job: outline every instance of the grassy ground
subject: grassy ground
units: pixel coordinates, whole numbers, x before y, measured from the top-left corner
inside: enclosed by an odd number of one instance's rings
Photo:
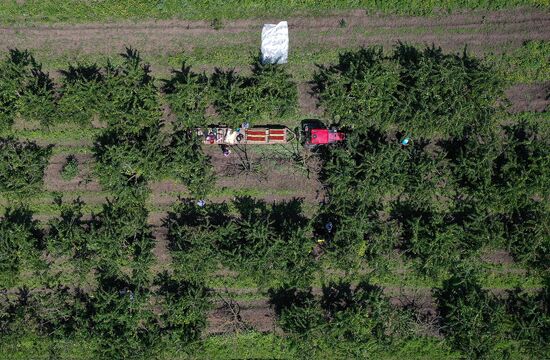
[[[164,54],[144,54],[144,60],[152,65],[153,74],[159,78],[170,78],[170,70],[179,68],[183,60],[193,67],[193,71],[205,71],[210,74],[215,68],[235,68],[240,71],[247,72],[253,54],[256,54],[258,44],[254,43],[235,44],[230,42],[226,44],[211,44],[207,37],[201,37],[186,46],[193,47],[187,51],[181,50],[168,51]],[[501,75],[512,84],[538,82],[550,79],[550,41],[528,41],[518,48],[496,48],[486,53],[486,61],[494,66]],[[318,64],[327,64],[337,62],[339,52],[347,50],[355,50],[358,46],[335,48],[329,44],[325,46],[314,44],[302,46],[298,44],[291,49],[287,68],[297,82],[305,82],[311,80]],[[95,62],[102,65],[114,56],[81,53],[77,50],[69,50],[57,55],[45,48],[34,52],[37,60],[43,63],[45,69],[54,77],[59,77],[58,70],[67,68],[69,63],[82,62]],[[413,45],[426,45],[422,43]],[[124,49],[118,49],[119,53]]]
[[[233,19],[286,16],[290,14],[303,13],[310,16],[321,15],[329,11],[362,9],[370,13],[378,12],[389,13],[426,15],[465,9],[500,9],[521,6],[532,6],[541,7],[550,5],[548,0],[445,0],[441,1],[425,0],[388,0],[384,1],[368,0],[304,0],[300,1],[248,0],[218,0],[202,1],[180,0],[114,0],[92,1],[62,0],[28,0],[24,1],[2,0],[0,4],[0,22],[11,24],[24,21],[37,22],[76,22],[150,18],[159,19],[168,19],[172,18],[198,20]]]
[[[245,332],[237,335],[211,336],[185,349],[179,348],[177,343],[170,344],[156,354],[155,359],[164,360],[211,359],[294,359],[300,356],[292,346],[288,339],[274,334],[264,334],[256,332]],[[95,355],[93,351],[97,345],[94,341],[74,339],[70,340],[56,340],[30,335],[20,337],[5,338],[0,344],[0,358],[16,360],[31,359],[67,359],[76,360],[93,359]],[[373,354],[373,358],[385,360],[396,359],[459,359],[458,354],[451,352],[443,343],[436,340],[419,338],[405,342],[401,348],[386,352],[378,352]],[[329,353],[326,358],[331,358]]]

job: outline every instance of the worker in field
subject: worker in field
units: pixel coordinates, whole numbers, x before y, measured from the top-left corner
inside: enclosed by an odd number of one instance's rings
[[[223,155],[226,157],[228,157],[231,153],[231,151],[227,145],[220,145],[220,146],[222,150]]]
[[[216,136],[213,132],[209,133],[206,137],[207,142],[211,144],[214,144],[216,140]]]

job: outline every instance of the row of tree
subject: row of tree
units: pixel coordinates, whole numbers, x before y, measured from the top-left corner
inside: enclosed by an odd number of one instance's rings
[[[147,357],[163,349],[163,344],[176,342],[182,346],[198,339],[206,324],[206,312],[210,306],[208,290],[203,283],[166,272],[154,274],[152,270],[155,260],[152,250],[155,245],[155,239],[148,224],[144,193],[135,190],[122,193],[106,203],[100,212],[87,219],[83,216],[81,200],[64,205],[59,197],[56,201],[60,209],[60,217],[49,221],[45,230],[32,217],[32,213],[25,207],[8,209],[0,221],[0,262],[2,297],[0,304],[0,332],[5,339],[32,334],[58,340],[74,340],[87,338],[97,344],[97,356],[103,358],[116,358]],[[23,287],[14,292],[13,286],[23,274],[22,270],[33,277],[34,288]],[[65,259],[61,271],[54,266],[61,259]],[[70,273],[72,281],[65,280]]]
[[[155,275],[153,249],[155,240],[148,225],[143,193],[127,193],[110,200],[98,214],[87,220],[83,215],[81,201],[65,204],[58,200],[61,216],[50,220],[46,231],[34,220],[27,208],[8,209],[0,221],[0,234],[3,240],[0,255],[4,291],[0,299],[0,329],[5,339],[32,334],[61,340],[85,338],[97,344],[96,356],[108,358],[148,357],[162,351],[164,342],[183,347],[199,338],[206,325],[206,313],[211,306],[211,293],[206,284],[220,266],[252,275],[267,293],[276,312],[278,324],[285,332],[295,351],[316,358],[329,354],[335,357],[364,357],[371,353],[390,351],[409,341],[443,334],[446,345],[469,358],[497,358],[521,356],[543,357],[549,352],[550,316],[550,278],[546,277],[542,289],[535,292],[518,289],[497,295],[481,288],[478,270],[468,263],[451,266],[449,278],[433,291],[435,316],[426,322],[418,315],[424,310],[413,303],[396,306],[381,289],[365,280],[353,284],[348,281],[329,282],[322,286],[320,294],[312,289],[314,273],[321,269],[312,254],[313,241],[305,234],[309,223],[301,214],[299,202],[292,202],[269,205],[245,197],[233,203],[239,214],[231,217],[225,204],[202,207],[186,201],[176,204],[166,219],[170,251],[173,257],[173,273],[162,272]],[[8,282],[15,280],[22,269],[36,277],[36,287],[15,289]],[[54,263],[62,257],[68,262],[62,270],[71,272],[81,280],[68,285],[54,269]]]
[[[179,70],[173,70],[171,78],[162,81],[161,87],[157,87],[154,79],[150,74],[149,65],[143,64],[136,50],[128,48],[121,56],[121,60],[109,61],[103,66],[84,63],[70,64],[67,69],[60,70],[60,83],[56,84],[29,51],[11,50],[0,64],[0,129],[7,129],[12,125],[17,115],[28,121],[37,121],[46,128],[55,123],[72,123],[90,126],[93,120],[112,124],[121,122],[121,118],[135,130],[156,123],[161,116],[161,92],[166,94],[166,99],[176,117],[179,124],[189,128],[207,125],[211,122],[221,122],[235,127],[244,122],[269,122],[274,118],[294,113],[297,106],[297,87],[284,67],[260,63],[260,55],[251,57],[251,75],[244,75],[231,70],[218,69],[210,76],[193,72],[184,60]],[[213,106],[221,120],[209,120],[206,115],[208,106]],[[127,90],[130,81],[133,89]]]
[[[454,262],[476,255],[485,247],[498,247],[508,249],[516,259],[533,268],[544,271],[550,267],[550,217],[548,184],[550,180],[550,147],[546,125],[525,118],[505,123],[498,116],[504,116],[501,97],[502,87],[493,71],[481,62],[466,55],[448,55],[433,47],[421,51],[411,46],[400,44],[387,56],[377,47],[342,54],[337,65],[320,68],[316,76],[321,103],[340,125],[351,129],[344,145],[325,149],[322,155],[325,161],[322,176],[327,186],[330,200],[319,212],[318,230],[329,220],[335,225],[326,250],[342,268],[348,268],[365,259],[371,263],[384,265],[395,248],[414,261],[420,271],[428,275],[443,274]],[[394,85],[388,89],[388,80]]]
[[[319,149],[324,162],[321,178],[327,187],[328,200],[312,220],[305,218],[299,201],[270,204],[250,198],[240,198],[228,204],[199,204],[187,199],[175,205],[165,220],[173,273],[154,274],[154,238],[145,205],[147,182],[166,172],[179,176],[196,198],[202,198],[213,178],[199,140],[189,129],[204,122],[208,96],[223,87],[230,96],[213,96],[218,111],[236,124],[259,110],[254,108],[261,82],[257,74],[276,73],[268,78],[290,81],[279,67],[258,67],[249,78],[218,72],[208,79],[184,66],[165,85],[166,97],[178,119],[172,132],[161,132],[159,91],[137,52],[128,49],[121,62],[99,70],[107,105],[102,116],[107,125],[95,141],[94,151],[102,184],[116,195],[89,220],[84,218],[82,201],[66,204],[57,199],[61,216],[50,221],[45,232],[26,207],[9,207],[0,221],[0,262],[3,296],[0,311],[1,331],[7,336],[31,333],[60,339],[84,337],[98,341],[97,355],[109,358],[150,357],[167,342],[186,344],[200,337],[210,300],[207,285],[221,267],[250,275],[271,298],[279,323],[299,353],[312,357],[368,357],[374,350],[395,349],[408,340],[423,337],[414,325],[414,311],[394,306],[381,289],[364,280],[352,285],[350,281],[323,284],[321,296],[312,289],[316,276],[328,262],[330,278],[338,275],[333,269],[338,266],[354,279],[360,278],[357,269],[366,263],[375,273],[385,268],[395,249],[414,262],[422,274],[442,278],[442,286],[432,291],[438,316],[429,336],[443,333],[446,344],[466,358],[545,357],[549,352],[550,319],[548,270],[550,263],[548,191],[550,156],[545,127],[527,120],[499,126],[501,85],[491,69],[467,55],[446,55],[434,47],[421,50],[401,44],[386,56],[380,47],[342,54],[337,65],[319,68],[316,77],[318,94],[330,117],[349,132],[344,145]],[[504,247],[545,279],[543,288],[531,293],[519,289],[499,297],[481,288],[477,272],[469,264],[484,246]],[[51,150],[10,138],[2,140],[2,169],[16,169],[16,174],[0,176],[2,192],[38,189]],[[64,259],[78,285],[70,286],[54,268],[57,259]],[[14,292],[12,285],[32,271],[37,287]],[[22,92],[14,98],[13,109],[23,117]],[[283,105],[267,102],[273,111]],[[313,254],[325,253],[323,263]]]
[[[124,55],[122,63],[117,66],[110,66],[106,68],[109,85],[104,88],[107,106],[105,113],[101,118],[107,121],[107,125],[96,138],[93,151],[98,164],[97,171],[103,187],[116,192],[123,191],[127,187],[140,187],[145,189],[148,181],[170,175],[186,184],[192,196],[200,198],[206,195],[213,185],[213,172],[209,158],[201,151],[201,141],[192,130],[179,121],[173,124],[171,132],[163,131],[159,94],[150,73],[149,66],[143,62],[137,50],[128,49]]]

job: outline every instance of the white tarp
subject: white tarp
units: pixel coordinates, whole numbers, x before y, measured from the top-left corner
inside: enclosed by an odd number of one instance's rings
[[[288,26],[287,21],[282,21],[277,24],[264,24],[261,37],[262,41],[261,45],[262,63],[283,64],[287,62],[288,58],[289,39],[288,36]]]

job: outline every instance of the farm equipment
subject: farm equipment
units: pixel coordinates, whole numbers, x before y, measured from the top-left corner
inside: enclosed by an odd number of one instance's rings
[[[293,135],[291,131],[284,127],[256,127],[247,129],[243,128],[236,129],[232,129],[228,127],[210,127],[204,130],[202,129],[197,129],[197,134],[203,137],[203,144],[226,145],[249,144],[283,144],[292,139]]]
[[[247,128],[242,127],[235,129],[224,126],[213,126],[208,128],[196,130],[197,134],[202,137],[204,144],[219,145],[223,146],[228,145],[251,144],[257,145],[278,144],[285,144],[293,140],[296,136],[291,130],[283,126],[275,125],[269,126]],[[313,148],[319,145],[323,145],[340,142],[345,140],[345,134],[333,128],[329,129],[318,120],[306,120],[302,122],[301,132],[298,136],[304,146],[308,148]]]
[[[306,120],[302,122],[302,133],[303,145],[308,148],[314,148],[320,145],[323,145],[340,142],[345,140],[345,135],[343,132],[339,132],[336,128],[328,128],[318,120]]]

